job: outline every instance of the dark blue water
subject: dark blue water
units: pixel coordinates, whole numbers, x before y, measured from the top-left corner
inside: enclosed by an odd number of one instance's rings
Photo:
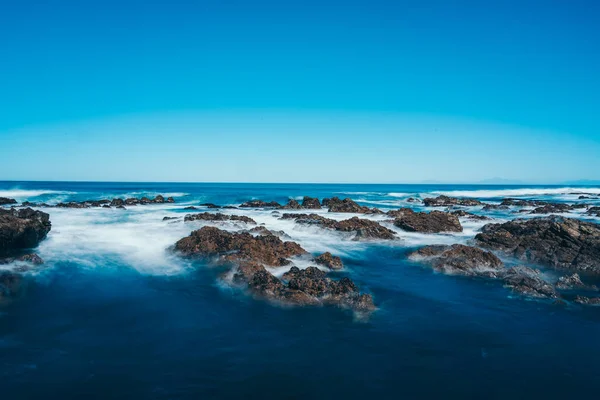
[[[309,248],[322,241],[340,249],[346,268],[339,276],[349,275],[363,290],[372,293],[379,310],[365,321],[337,308],[281,308],[251,298],[220,283],[221,270],[198,263],[189,265],[168,257],[160,258],[162,242],[136,241],[136,223],[145,228],[138,235],[184,237],[193,227],[166,227],[157,216],[180,212],[180,204],[207,202],[233,204],[253,198],[282,201],[298,196],[349,196],[367,205],[392,208],[403,206],[406,197],[441,191],[485,191],[478,197],[495,200],[518,189],[524,198],[549,198],[566,201],[572,197],[570,189],[547,187],[369,185],[267,185],[245,184],[0,183],[0,196],[12,193],[35,202],[107,197],[136,193],[174,193],[178,202],[173,208],[127,210],[119,215],[113,210],[49,210],[54,228],[39,251],[46,261],[45,268],[26,277],[27,286],[19,298],[0,309],[0,399],[156,398],[161,399],[230,398],[478,398],[595,398],[600,388],[600,308],[561,305],[515,298],[496,282],[440,275],[405,260],[405,253],[415,246],[411,239],[401,245],[339,243],[322,232],[313,234],[288,232]]]

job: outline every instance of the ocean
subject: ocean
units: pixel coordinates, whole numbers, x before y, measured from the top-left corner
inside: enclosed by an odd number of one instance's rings
[[[24,289],[18,298],[0,307],[0,399],[105,398],[149,399],[247,398],[279,399],[384,398],[485,398],[489,399],[560,398],[594,398],[600,389],[600,308],[570,304],[563,305],[516,296],[496,281],[444,275],[407,259],[406,253],[426,244],[468,243],[487,221],[463,221],[464,232],[453,234],[427,234],[398,232],[401,240],[390,242],[357,242],[335,232],[279,219],[268,210],[225,210],[231,213],[250,216],[270,229],[282,230],[313,254],[328,251],[343,258],[344,270],[330,273],[334,278],[348,276],[364,291],[372,294],[377,310],[363,319],[349,311],[335,307],[281,307],[252,297],[223,281],[221,268],[175,256],[170,249],[176,241],[202,226],[202,222],[163,221],[164,216],[185,216],[184,207],[204,203],[234,206],[251,199],[283,202],[304,197],[350,197],[360,204],[385,210],[403,207],[424,208],[406,199],[446,195],[498,202],[507,197],[568,202],[578,201],[579,193],[600,194],[600,187],[472,185],[259,184],[168,183],[0,182],[0,196],[25,201],[52,203],[118,197],[173,196],[176,203],[129,207],[125,210],[96,208],[82,209],[43,208],[50,214],[53,229],[36,250],[46,263],[27,274]],[[500,222],[517,217],[507,209],[486,212]],[[568,216],[599,222],[597,218],[573,210]],[[584,202],[600,205],[594,197]]]

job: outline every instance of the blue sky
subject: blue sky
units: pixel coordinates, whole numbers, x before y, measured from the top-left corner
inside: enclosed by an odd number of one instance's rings
[[[474,182],[493,177],[549,183],[578,179],[600,179],[600,25],[600,5],[593,1],[271,1],[19,1],[4,1],[0,7],[0,179],[41,180],[324,182]]]

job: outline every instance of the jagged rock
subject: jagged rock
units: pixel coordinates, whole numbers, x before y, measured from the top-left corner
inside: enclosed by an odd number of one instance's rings
[[[115,207],[118,209],[126,210],[126,209],[123,205],[119,205]]]
[[[282,215],[281,219],[295,219],[297,223],[317,225],[326,228],[342,232],[356,232],[355,240],[368,239],[384,239],[388,240],[397,238],[395,232],[383,226],[377,222],[356,217],[347,220],[339,221],[323,217],[317,214],[286,214]]]
[[[165,221],[178,219],[178,217],[172,217],[166,216],[161,220]]]
[[[475,236],[476,242],[483,247],[504,252],[519,259],[534,263],[538,263],[558,268],[563,268],[600,273],[600,226],[594,223],[586,222],[576,219],[557,216],[543,217],[526,220],[519,219],[500,224],[489,224],[484,226],[481,233]]]
[[[596,206],[597,207],[591,207],[587,210],[586,214],[591,216],[595,216],[600,217],[600,207]]]
[[[282,239],[291,239],[291,237],[281,230],[277,231],[270,230],[268,229],[264,226],[258,226],[248,230],[248,232],[263,235],[273,235],[278,237]]]
[[[321,205],[318,198],[313,198],[306,196],[304,196],[302,203],[302,208],[305,209],[321,209]]]
[[[438,211],[433,211],[429,213],[423,212],[416,212],[408,208],[404,208],[397,210],[389,211],[387,215],[394,217],[394,225],[406,231],[413,232],[430,233],[453,232],[462,232],[463,229],[457,216],[446,212]]]
[[[561,276],[558,280],[556,284],[556,288],[563,290],[572,290],[576,289],[585,290],[598,290],[597,286],[591,285],[587,285],[582,281],[578,273],[574,273],[566,276]]]
[[[551,203],[553,204],[548,204],[536,208],[529,213],[534,214],[545,214],[560,213],[564,213],[569,211],[573,209],[571,205],[560,203]]]
[[[287,204],[281,207],[281,209],[301,209],[302,207],[296,200],[292,199],[290,199]]]
[[[17,202],[15,199],[3,197],[0,197],[0,205],[6,205],[17,204]]]
[[[579,295],[575,297],[574,301],[580,304],[587,305],[600,305],[600,297],[589,297]]]
[[[31,254],[25,254],[17,257],[1,258],[0,259],[0,264],[6,264],[14,262],[24,262],[29,263],[35,265],[40,265],[44,263],[44,260],[38,255],[34,253],[29,253]]]
[[[327,205],[329,208],[329,212],[351,213],[374,214],[379,214],[383,212],[378,209],[374,208],[372,209],[368,207],[359,205],[350,198],[346,198],[341,201],[337,196],[327,200]]]
[[[423,201],[424,205],[428,207],[438,207],[457,206],[473,206],[484,205],[481,201],[474,199],[457,198],[441,195],[436,198],[425,198]]]
[[[51,225],[48,214],[40,211],[35,211],[31,208],[17,209],[0,209],[0,256],[4,255],[8,255],[16,251],[36,247],[46,236],[51,229]]]
[[[486,216],[480,215],[479,215],[464,211],[465,210],[457,210],[452,212],[451,213],[451,214],[456,216],[470,219],[475,220],[489,220],[492,219]]]
[[[123,199],[115,198],[111,201],[110,205],[114,207],[124,206],[125,205],[125,201]]]
[[[501,276],[504,270],[503,264],[500,259],[490,252],[475,247],[458,244],[450,245],[434,245],[426,246],[409,254],[409,258],[416,261],[425,261],[436,271],[452,275],[477,276],[491,278],[497,278]]]
[[[200,204],[200,206],[206,207],[210,209],[214,209],[221,208],[221,207],[215,204],[211,203],[202,203],[204,204]]]
[[[174,198],[170,196],[170,198],[169,196],[166,200],[166,203],[175,203],[175,199]]]
[[[275,201],[267,202],[260,200],[251,200],[241,204],[240,207],[249,208],[282,208],[281,204]]]
[[[197,210],[197,208],[193,206],[187,206],[189,207],[185,207],[184,210]]]
[[[530,207],[537,207],[546,205],[550,204],[549,202],[537,200],[529,200],[509,198],[507,198],[502,200],[501,205],[507,206]]]
[[[199,220],[210,221],[239,221],[250,224],[257,224],[252,218],[246,216],[232,215],[228,215],[220,213],[215,213],[203,212],[205,213],[192,214],[188,214],[184,217],[184,221],[187,222]]]
[[[529,297],[538,298],[558,298],[559,296],[554,287],[542,278],[539,270],[524,266],[516,266],[508,269],[503,278],[505,287],[512,289],[516,293]]]
[[[254,236],[248,232],[232,233],[213,227],[206,226],[193,232],[189,236],[178,241],[175,245],[175,249],[185,256],[212,257],[219,257],[231,261],[250,261],[261,262],[268,265],[279,266],[287,265],[291,262],[287,258],[307,253],[302,247],[294,242],[285,242],[273,235],[264,235]]]
[[[338,270],[343,268],[343,264],[341,258],[337,256],[333,256],[329,251],[320,255],[314,259],[314,262],[319,265],[323,265],[332,270]]]

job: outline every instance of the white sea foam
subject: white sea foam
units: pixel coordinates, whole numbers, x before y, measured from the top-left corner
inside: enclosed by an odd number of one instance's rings
[[[485,189],[479,190],[464,190],[442,191],[437,191],[429,193],[425,193],[424,195],[431,194],[439,195],[441,194],[450,196],[461,197],[490,198],[519,197],[544,196],[554,196],[569,195],[572,193],[587,193],[596,195],[600,195],[600,188],[582,188],[565,187],[561,188],[529,188],[509,189],[489,190]]]
[[[410,196],[412,195],[408,193],[404,193],[390,192],[392,193],[388,193],[387,196],[394,197],[405,197]]]
[[[0,190],[0,197],[14,198],[19,200],[38,197],[44,195],[69,195],[76,194],[76,192],[65,191],[45,190],[31,190],[16,188],[8,189]]]

